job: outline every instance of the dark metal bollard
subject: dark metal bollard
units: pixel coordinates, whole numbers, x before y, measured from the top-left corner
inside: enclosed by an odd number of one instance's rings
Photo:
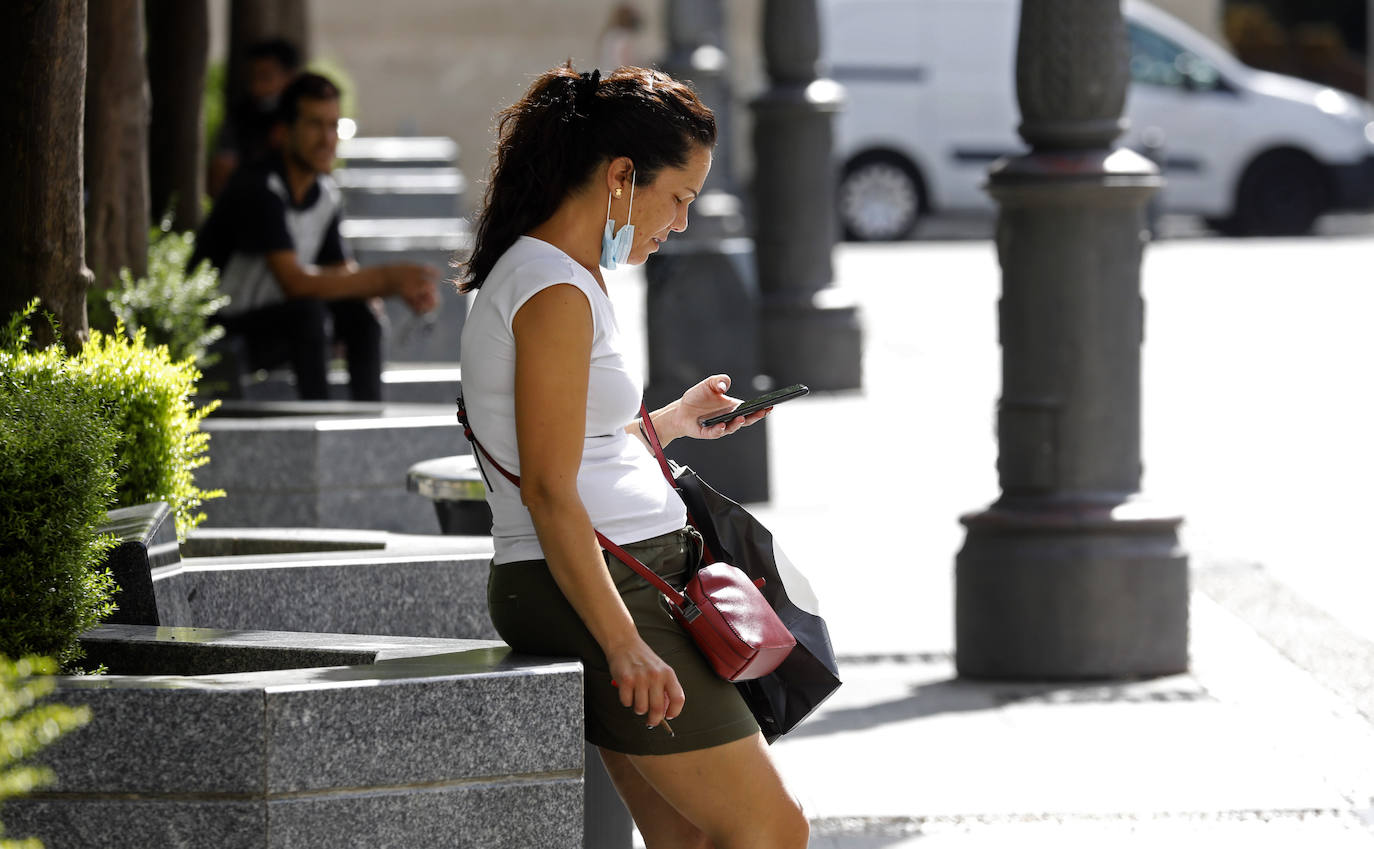
[[[1000,205],[996,241],[1003,277],[999,319],[1003,386],[998,408],[1000,498],[986,510],[963,517],[967,539],[956,560],[956,664],[961,677],[1008,680],[1116,679],[1179,673],[1188,669],[1188,558],[1177,533],[1183,518],[1141,497],[1141,359],[1145,321],[1140,276],[1146,204],[1161,184],[1157,168],[1137,153],[1111,146],[1123,127],[1121,116],[1130,77],[1128,35],[1118,4],[1063,0],[1022,1],[1016,83],[1023,121],[1019,130],[1032,152],[999,161],[991,170],[987,189]]]
[[[769,87],[750,103],[754,116],[753,143],[754,152],[755,242],[760,293],[759,349],[762,371],[772,377],[778,387],[801,382],[818,391],[861,388],[862,330],[858,306],[846,291],[833,285],[832,255],[835,241],[833,134],[832,119],[844,104],[843,87],[817,73],[822,34],[816,0],[765,0],[763,7],[763,49]]]
[[[486,491],[482,476],[472,455],[455,455],[418,462],[409,468],[407,475],[407,490],[429,498],[433,501],[442,533],[446,535],[489,535],[492,527],[492,514],[486,500]]]

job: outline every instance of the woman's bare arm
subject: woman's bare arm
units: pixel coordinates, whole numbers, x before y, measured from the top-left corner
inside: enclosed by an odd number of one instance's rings
[[[698,439],[715,439],[731,434],[764,418],[772,408],[710,427],[703,427],[698,424],[699,419],[740,404],[740,400],[727,395],[731,380],[728,375],[718,374],[709,377],[687,390],[680,399],[649,413],[661,445],[665,446],[678,437],[685,436]],[[641,423],[638,418],[626,426],[626,431],[649,447],[647,440],[641,429]]]
[[[649,727],[679,713],[685,698],[673,670],[642,640],[611,579],[577,488],[584,436],[592,336],[592,317],[586,295],[569,283],[543,289],[519,309],[512,322],[516,344],[515,407],[522,494],[553,577],[607,656],[613,678],[619,685],[622,703],[645,716]]]

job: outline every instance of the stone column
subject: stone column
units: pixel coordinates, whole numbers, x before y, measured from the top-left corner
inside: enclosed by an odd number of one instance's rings
[[[691,205],[688,230],[671,238],[646,262],[649,377],[646,395],[652,408],[677,398],[684,389],[712,373],[731,374],[733,395],[746,399],[762,391],[758,347],[758,288],[753,240],[749,238],[732,168],[733,100],[728,79],[728,57],[723,48],[723,16],[721,0],[669,0],[667,14],[669,50],[662,68],[677,79],[688,80],[717,117],[718,133],[712,168],[701,196]],[[666,452],[676,460],[692,467],[737,501],[768,501],[767,421],[720,441],[676,440]]]
[[[769,87],[754,103],[755,201],[755,235],[761,296],[761,365],[778,386],[802,382],[816,389],[844,389],[860,387],[862,335],[857,307],[832,285],[831,256],[835,241],[835,165],[832,152],[832,119],[843,103],[843,89],[834,81],[817,76],[820,34],[816,0],[764,0],[763,43]]]
[[[721,0],[668,0],[666,7],[667,53],[662,63],[663,70],[678,79],[689,81],[700,98],[714,111],[718,129],[718,143],[713,155],[713,165],[701,198],[693,204],[694,226],[699,235],[704,235],[698,226],[701,214],[716,215],[717,211],[700,209],[706,194],[715,190],[734,196],[738,192],[732,152],[734,135],[733,98],[729,78],[729,57],[724,48],[724,13]],[[727,231],[731,236],[742,231],[738,228]],[[742,228],[742,222],[733,222]]]
[[[1187,667],[1188,559],[1178,540],[1179,517],[1140,499],[1140,356],[1145,316],[1138,275],[1146,234],[1144,206],[1162,182],[1154,165],[1136,153],[1109,147],[1125,126],[1121,117],[1128,81],[1128,47],[1119,4],[1090,0],[1023,0],[1017,62],[1017,89],[1023,121],[1019,130],[1032,152],[994,164],[987,189],[1000,205],[996,239],[1004,281],[999,313],[1004,385],[998,413],[1000,499],[986,510],[962,518],[968,535],[956,562],[956,661],[960,675],[979,678],[1034,679],[1108,678],[1181,672]]]

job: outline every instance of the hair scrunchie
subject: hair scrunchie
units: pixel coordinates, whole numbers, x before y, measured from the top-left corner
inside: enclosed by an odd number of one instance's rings
[[[573,81],[574,113],[585,118],[590,115],[595,104],[595,96],[601,77],[599,69],[595,69],[591,72],[584,72],[580,74],[578,79]]]

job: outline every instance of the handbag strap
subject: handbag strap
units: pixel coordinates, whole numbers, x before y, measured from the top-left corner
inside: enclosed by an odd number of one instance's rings
[[[646,407],[642,401],[640,414],[641,418],[641,430],[649,444],[663,474],[670,487],[683,496],[683,491],[671,470],[655,428]],[[706,540],[707,535],[688,507],[687,512],[687,521],[702,536],[702,551],[708,562],[713,562],[719,559]]]
[[[643,577],[679,609],[690,605],[683,595],[632,555],[606,537],[600,531],[593,529],[600,545],[627,566]],[[502,467],[489,453],[476,437],[469,422],[462,394],[457,397],[458,419],[463,428],[464,436],[480,453],[475,456],[481,470],[483,457],[498,472],[515,486],[520,488],[520,478]],[[651,421],[643,403],[641,409],[642,420],[647,423],[646,436],[652,432],[651,441],[664,472],[671,484],[672,479]],[[487,475],[483,469],[484,480]]]
[[[646,406],[642,401],[640,410],[641,430],[645,436],[665,478],[672,487],[676,488],[676,481],[670,469],[663,449]]]

